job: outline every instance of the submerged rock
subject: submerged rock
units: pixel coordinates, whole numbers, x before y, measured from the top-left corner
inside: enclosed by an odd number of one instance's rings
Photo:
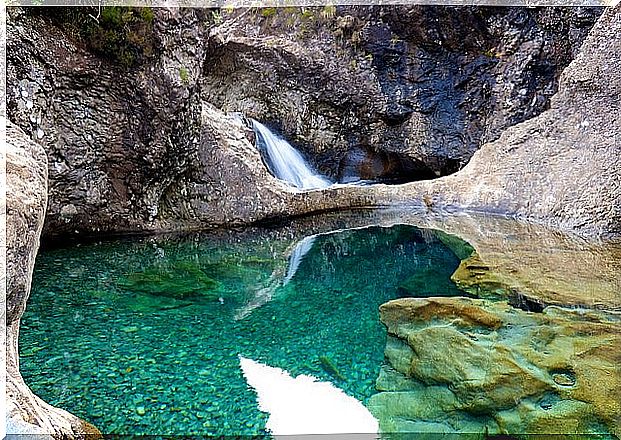
[[[164,264],[148,268],[144,271],[128,274],[117,282],[119,286],[127,291],[146,293],[157,296],[167,296],[180,299],[208,299],[216,300],[218,296],[212,291],[218,287],[220,283],[206,274],[199,266],[191,262],[185,262],[181,261]]]
[[[601,312],[573,310],[551,307],[538,314],[523,312],[504,303],[452,297],[394,299],[380,307],[381,320],[387,326],[389,337],[385,353],[388,364],[378,380],[379,393],[371,398],[368,406],[379,421],[383,432],[410,431],[424,423],[432,423],[447,432],[474,432],[541,434],[545,433],[568,434],[611,433],[617,435],[621,432],[621,372],[619,368],[621,357],[621,322],[618,317]]]

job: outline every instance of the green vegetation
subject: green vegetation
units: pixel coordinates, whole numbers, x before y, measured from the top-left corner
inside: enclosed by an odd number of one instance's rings
[[[335,14],[336,16],[336,10],[337,12],[336,6],[328,4],[329,5],[325,5],[321,13],[321,16],[325,19],[329,19],[334,18]]]
[[[213,22],[215,25],[220,25],[223,21],[222,13],[218,10],[216,10],[211,12],[212,16]]]
[[[184,85],[188,85],[189,83],[189,73],[188,71],[185,67],[181,67],[179,70],[179,76],[181,81]]]
[[[267,7],[269,8],[262,8],[261,11],[261,15],[266,18],[272,17],[276,15],[277,11],[276,12],[276,8],[272,7]]]
[[[37,8],[33,13],[44,15],[55,21],[68,36],[89,50],[103,56],[125,68],[133,67],[151,56],[154,49],[153,24],[154,20],[154,11],[148,7],[133,7],[105,6],[100,9],[93,7],[72,8],[64,7]]]

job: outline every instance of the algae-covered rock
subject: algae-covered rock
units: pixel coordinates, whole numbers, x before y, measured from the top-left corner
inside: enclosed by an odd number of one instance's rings
[[[464,260],[472,256],[475,251],[471,244],[456,235],[450,234],[440,230],[435,230],[434,232],[435,236],[457,256],[460,260]]]
[[[179,298],[201,297],[204,298],[217,298],[213,292],[220,284],[219,282],[210,277],[199,267],[195,264],[190,262],[174,262],[169,264],[154,266],[148,268],[142,271],[129,274],[119,280],[118,285],[122,288],[129,291],[146,293],[158,296],[167,296]]]
[[[381,318],[388,330],[389,337],[385,353],[388,364],[378,379],[378,389],[386,390],[371,398],[369,406],[385,432],[416,427],[421,422],[442,424],[451,428],[448,432],[476,432],[581,434],[592,433],[611,433],[618,435],[621,430],[621,322],[617,315],[602,312],[566,309],[550,306],[541,313],[531,313],[516,309],[505,303],[459,297],[438,298],[406,298],[392,301],[379,307]]]

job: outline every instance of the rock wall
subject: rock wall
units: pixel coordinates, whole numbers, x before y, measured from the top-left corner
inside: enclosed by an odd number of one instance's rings
[[[49,161],[50,199],[44,234],[65,234],[75,232],[116,232],[155,229],[160,197],[178,177],[197,165],[201,119],[200,102],[194,91],[204,54],[204,38],[208,25],[202,10],[156,9],[151,26],[156,48],[153,56],[133,67],[123,67],[119,62],[87,51],[80,40],[69,36],[47,12],[37,14],[30,10],[9,7],[7,54],[7,106],[9,118],[45,148]],[[93,20],[85,15],[82,20]]]
[[[619,96],[621,92],[621,71],[617,68],[621,63],[621,8],[617,6],[606,11],[586,39],[577,57],[561,75],[559,90],[552,100],[550,109],[538,116],[508,129],[495,141],[484,145],[460,173],[433,182],[426,197],[433,204],[514,215],[554,224],[562,228],[602,235],[615,235],[621,233],[621,169],[618,158],[621,154],[621,135],[617,129],[621,121]]]
[[[32,15],[19,8],[9,8],[7,72],[8,117],[43,146],[48,156],[49,180],[49,205],[43,236],[64,236],[74,234],[97,234],[204,228],[216,226],[245,224],[266,218],[283,217],[348,206],[368,206],[374,204],[372,193],[361,189],[332,189],[329,194],[296,192],[269,174],[250,140],[252,136],[243,125],[200,98],[198,81],[206,55],[208,21],[201,10],[155,10],[153,29],[157,50],[153,56],[133,67],[123,67],[103,57],[94,55],[63,32],[57,23],[43,15]]]
[[[201,81],[203,98],[226,111],[241,111],[261,121],[273,124],[306,151],[321,171],[335,178],[344,179],[338,163],[351,160],[349,152],[356,149],[368,150],[371,156],[391,153],[401,159],[398,169],[378,169],[373,177],[418,180],[452,173],[463,167],[482,143],[496,139],[504,129],[538,114],[547,108],[561,71],[570,62],[601,10],[584,8],[502,8],[395,6],[373,7],[327,7],[321,8],[268,8],[219,12],[219,24],[211,30],[211,54]]]
[[[80,437],[92,436],[100,433],[95,427],[63,410],[50,406],[32,393],[23,380],[19,371],[18,339],[20,319],[25,309],[30,290],[33,269],[47,202],[47,164],[44,151],[40,146],[30,140],[23,131],[9,122],[7,129],[7,197],[6,201],[7,219],[7,261],[6,326],[7,433],[34,434],[43,439],[46,435]]]
[[[552,207],[552,194],[544,207],[529,190],[537,182],[519,181],[525,170],[536,167],[541,180],[556,179],[555,171],[506,154],[498,165],[517,164],[505,172],[512,198],[523,202],[495,200],[489,193],[508,198],[507,189],[498,189],[498,177],[487,177],[494,162],[492,149],[504,149],[509,135],[488,147],[457,178],[397,187],[332,188],[322,192],[296,193],[266,173],[245,129],[226,115],[225,110],[241,110],[266,121],[278,121],[285,133],[299,133],[301,144],[314,144],[311,158],[332,176],[352,169],[399,180],[404,178],[403,170],[428,178],[440,173],[455,156],[462,165],[483,140],[496,138],[501,129],[542,111],[555,87],[557,74],[569,60],[600,10],[576,8],[567,9],[503,10],[405,7],[401,8],[290,9],[228,12],[156,9],[151,20],[152,54],[131,67],[92,51],[53,18],[18,8],[9,8],[7,72],[8,117],[45,148],[49,161],[50,199],[43,235],[94,234],[204,228],[350,207],[406,204],[418,208],[448,206],[538,217],[572,214]],[[468,44],[452,23],[462,14],[477,33]],[[600,169],[592,174],[593,182],[616,175],[615,168],[600,177],[610,158],[595,150]],[[569,109],[541,119],[542,129],[562,122],[547,122],[572,110],[558,98],[556,107]],[[560,132],[567,144],[598,129],[594,124],[577,133]],[[588,226],[588,212],[566,227]],[[558,191],[572,185],[559,172]],[[436,118],[459,121],[449,130]],[[551,147],[527,156],[554,155]],[[394,66],[390,60],[407,59],[406,66]],[[437,90],[452,89],[450,100]],[[459,143],[458,156],[446,151]],[[416,149],[404,136],[417,137]],[[607,229],[602,217],[594,228]],[[569,192],[561,201],[580,196]],[[428,28],[424,35],[410,30]],[[581,154],[582,165],[591,159]]]

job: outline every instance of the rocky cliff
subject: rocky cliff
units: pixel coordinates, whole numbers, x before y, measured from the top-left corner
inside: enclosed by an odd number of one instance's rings
[[[24,382],[19,371],[18,342],[20,319],[25,309],[30,290],[33,269],[36,255],[39,245],[39,237],[43,224],[47,198],[47,165],[44,151],[40,146],[29,139],[21,129],[9,123],[7,129],[8,142],[6,151],[7,181],[7,197],[6,201],[7,223],[7,280],[6,303],[6,373],[7,433],[32,434],[44,439],[47,435],[79,437],[92,436],[100,433],[95,427],[61,409],[53,407],[34,395]]]
[[[452,173],[464,166],[481,144],[496,139],[504,129],[540,113],[548,107],[550,98],[556,91],[559,73],[573,58],[601,10],[585,8],[444,8],[417,6],[376,7],[327,7],[321,8],[269,8],[218,12],[218,21],[210,33],[212,55],[201,78],[203,98],[226,111],[241,111],[255,118],[275,125],[306,152],[325,174],[341,180],[356,172],[364,177],[400,181],[427,179]]]
[[[544,218],[561,216],[563,225],[605,232],[613,221],[617,192],[615,164],[603,172],[617,143],[609,136],[610,148],[593,150],[593,157],[576,147],[584,137],[609,121],[604,113],[569,133],[569,115],[581,123],[567,95],[579,100],[583,91],[565,88],[545,115],[516,131],[530,138],[556,126],[560,143],[536,151],[506,146],[518,142],[513,130],[484,148],[466,169],[450,178],[395,187],[333,188],[320,192],[295,192],[268,174],[252,143],[252,134],[225,112],[238,109],[272,124],[293,138],[315,164],[336,179],[350,175],[399,181],[434,177],[458,170],[484,141],[498,138],[503,129],[546,110],[561,70],[570,61],[600,10],[577,8],[566,9],[404,8],[330,8],[218,11],[155,9],[152,14],[102,16],[95,30],[73,29],[74,17],[12,8],[8,17],[8,117],[45,148],[49,162],[50,198],[43,235],[89,234],[205,228],[356,206],[381,206],[405,203],[422,209],[446,206]],[[583,165],[594,159],[592,181],[607,185],[595,223],[590,225],[588,208],[580,219],[571,221],[574,197],[593,206],[597,200],[575,192],[572,175],[574,155],[554,168],[547,168],[548,156],[555,160],[554,146],[566,142],[561,153],[578,155]],[[593,43],[580,55],[592,66],[604,63]],[[539,201],[530,187],[549,190],[548,179],[556,184],[556,192]],[[116,35],[120,27],[134,32],[102,43],[100,33]],[[604,41],[601,25],[589,41]],[[453,23],[464,16],[468,25],[462,29]],[[539,174],[536,179],[524,178],[530,169]],[[604,94],[595,104],[606,106]]]
[[[552,100],[550,109],[538,116],[508,129],[495,141],[484,145],[461,172],[434,182],[427,197],[442,205],[453,205],[461,208],[503,213],[535,219],[568,229],[601,235],[615,235],[621,233],[621,168],[617,159],[621,153],[621,135],[617,129],[621,120],[619,96],[621,92],[621,73],[618,67],[621,63],[621,7],[617,7],[606,11],[588,36],[575,60],[561,74],[559,90]]]

